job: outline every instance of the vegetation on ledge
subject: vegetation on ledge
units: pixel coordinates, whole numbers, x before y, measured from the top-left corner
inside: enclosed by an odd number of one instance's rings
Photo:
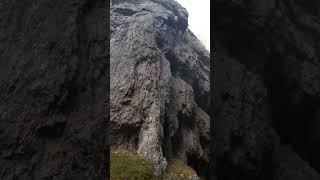
[[[111,180],[155,180],[157,179],[153,172],[152,165],[141,157],[135,152],[131,150],[127,150],[121,149],[111,148],[110,157],[110,176]],[[167,170],[160,179],[167,180],[193,180],[198,179],[196,173],[192,168],[188,166],[182,161],[178,159],[169,159],[168,162]]]
[[[169,161],[168,159],[168,164],[166,172],[163,179],[168,180],[194,180],[199,179],[194,169],[193,169],[185,164],[182,160],[176,159],[170,159]]]
[[[110,176],[111,180],[154,180],[156,179],[153,173],[152,167],[150,163],[146,161],[141,157],[136,154],[135,152],[127,150],[117,149],[112,148],[110,154]]]

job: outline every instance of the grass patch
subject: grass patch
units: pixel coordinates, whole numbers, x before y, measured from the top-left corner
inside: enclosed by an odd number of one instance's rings
[[[196,174],[195,170],[190,167],[183,162],[182,160],[176,159],[170,159],[169,161],[168,159],[168,164],[167,169],[165,174],[164,179],[169,180],[175,180],[173,179],[180,180],[189,180],[191,176],[192,177],[196,176]]]
[[[135,151],[120,149],[111,148],[110,155],[110,179],[113,180],[155,180],[159,179],[168,180],[190,180],[190,177],[196,176],[196,172],[192,168],[185,164],[182,160],[176,159],[172,159],[168,160],[167,168],[165,173],[158,178],[153,174],[152,165],[141,157]]]
[[[110,155],[110,176],[111,180],[154,180],[156,179],[153,173],[153,170],[151,164],[135,153],[135,152],[127,150],[117,149],[111,148]]]

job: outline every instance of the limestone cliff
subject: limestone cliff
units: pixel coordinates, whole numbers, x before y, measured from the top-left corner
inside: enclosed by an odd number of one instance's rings
[[[168,158],[179,158],[195,169],[200,176],[208,177],[209,169],[210,119],[208,115],[209,109],[209,80],[210,66],[209,53],[188,28],[188,14],[186,10],[173,0],[116,0],[112,1],[110,22],[111,26],[110,57],[110,114],[111,146],[133,149],[153,164],[155,174],[160,175],[166,168]]]

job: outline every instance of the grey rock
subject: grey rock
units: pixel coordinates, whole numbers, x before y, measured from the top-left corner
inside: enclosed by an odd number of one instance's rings
[[[214,22],[213,82],[213,101],[214,115],[212,125],[214,148],[214,162],[218,179],[228,180],[239,179],[308,179],[318,179],[318,174],[320,170],[320,160],[318,154],[319,146],[314,144],[319,144],[319,118],[318,114],[320,106],[319,82],[319,45],[318,40],[320,36],[319,25],[319,6],[316,1],[284,0],[234,1],[218,0],[214,7]],[[281,168],[285,175],[280,177],[277,169],[280,161],[287,161],[284,166],[281,162]],[[280,150],[283,155],[277,156],[279,148],[286,145],[291,145],[291,150]],[[303,171],[296,172],[299,167]],[[288,163],[294,163],[291,167]],[[285,153],[289,154],[286,158]]]
[[[107,174],[105,169],[107,134],[107,118],[109,114],[105,103],[108,99],[107,77],[109,40],[107,32],[108,22],[106,15],[108,6],[105,1],[73,0],[31,0],[17,1],[5,0],[0,2],[0,162],[1,166],[0,173],[0,179],[4,180],[77,179],[86,179],[90,180],[105,179]]]
[[[311,168],[309,164],[302,159],[301,158],[298,154],[293,151],[291,147],[286,146],[282,146],[277,152],[276,156],[278,160],[276,167],[275,179],[278,180],[301,180],[305,179],[316,180],[320,179],[320,176],[318,172],[317,172],[312,168]]]
[[[118,147],[135,149],[141,155],[153,164],[156,175],[160,175],[167,167],[167,158],[179,157],[187,163],[191,163],[191,166],[197,166],[197,160],[205,161],[208,171],[209,157],[209,147],[207,143],[210,139],[209,132],[210,120],[207,114],[209,107],[209,53],[187,27],[188,12],[177,3],[171,0],[160,1],[156,0],[141,0],[137,1],[112,1],[111,14],[111,45],[110,64],[111,94],[110,98],[111,126],[111,144]]]

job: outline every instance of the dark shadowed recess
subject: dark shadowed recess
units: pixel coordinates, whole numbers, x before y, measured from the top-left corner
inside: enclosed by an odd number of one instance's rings
[[[108,10],[109,3],[103,0],[31,0],[17,1],[5,0],[0,2],[0,114],[0,162],[1,166],[0,175],[0,180],[19,179],[29,180],[52,179],[105,179],[107,175],[108,158],[107,120],[109,116],[108,105],[109,63]]]
[[[289,76],[286,70],[290,56],[293,55],[302,61],[306,61],[306,56],[301,54],[278,34],[273,31],[272,27],[264,24],[266,26],[260,26],[251,21],[253,19],[251,15],[245,11],[247,9],[240,6],[244,4],[240,3],[239,7],[227,2],[220,1],[215,5],[214,14],[215,30],[220,37],[220,43],[227,49],[226,53],[233,58],[238,60],[242,64],[250,71],[255,73],[262,77],[263,81],[267,88],[269,105],[271,112],[272,126],[280,136],[281,144],[288,144],[306,161],[315,169],[320,173],[320,159],[319,153],[320,148],[319,141],[313,136],[314,130],[317,119],[317,112],[320,102],[319,96],[314,96],[304,92],[296,81]],[[251,177],[247,174],[243,176],[241,170],[233,169],[225,164],[223,160],[216,162],[216,172],[219,179],[236,179],[236,175],[249,179],[254,179],[255,176]],[[318,1],[310,1],[296,0],[297,4],[304,8],[306,14],[319,15],[319,9],[320,5]],[[284,51],[280,51],[275,45],[282,43],[287,47]],[[287,2],[283,1],[284,5]],[[233,170],[236,173],[232,174]]]
[[[270,103],[272,120],[274,129],[279,133],[282,143],[292,145],[295,149],[303,158],[311,163],[313,167],[320,170],[319,162],[314,151],[320,149],[316,142],[314,144],[309,141],[313,126],[316,120],[316,109],[319,104],[319,99],[312,97],[298,89],[297,84],[286,79],[284,60],[285,58],[283,54],[277,53],[277,51],[272,49],[266,53],[266,46],[272,47],[272,44],[267,40],[261,41],[261,32],[236,29],[232,28],[235,30],[227,33],[232,43],[224,44],[229,47],[230,52],[235,57],[250,70],[259,74],[263,77],[268,90],[268,95]],[[293,97],[297,96],[299,102],[294,102]],[[262,37],[268,38],[268,34],[263,34]],[[259,57],[259,61],[255,58]]]
[[[196,81],[193,76],[189,71],[185,64],[179,63],[179,62],[175,56],[171,51],[168,51],[165,55],[168,60],[170,60],[171,66],[171,72],[175,78],[177,76],[177,72],[181,73],[179,75],[179,76],[193,87],[194,91],[195,100],[198,106],[199,106],[208,114],[210,114],[209,97],[208,99],[209,95],[208,93],[204,93],[201,91],[201,87],[199,87],[197,79]],[[200,56],[200,58],[205,58],[204,56]],[[203,60],[203,62],[208,62],[205,60]]]

